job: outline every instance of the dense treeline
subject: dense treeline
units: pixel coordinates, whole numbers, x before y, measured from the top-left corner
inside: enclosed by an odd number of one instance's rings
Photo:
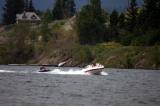
[[[76,25],[78,27],[76,27],[78,34],[80,44],[93,44],[112,41],[119,42],[124,45],[141,45],[139,46],[150,45],[159,44],[160,38],[159,31],[160,33],[160,1],[158,0],[144,0],[144,4],[140,7],[138,5],[136,1],[137,0],[130,0],[130,2],[128,8],[124,11],[120,13],[115,10],[114,9],[112,13],[108,14],[107,11],[103,10],[101,7],[101,0],[90,0],[90,4],[86,5],[87,6],[82,7],[81,11],[76,14],[77,18]],[[76,8],[74,0],[56,0],[55,2],[52,10],[48,10],[44,13],[36,11],[42,18],[42,22],[43,24],[47,24],[53,21],[54,20],[60,20],[69,18],[75,15],[76,11]],[[24,11],[35,11],[35,9],[33,5],[32,0],[6,0],[6,5],[5,3],[3,19],[4,24],[11,24],[15,23],[16,14]]]
[[[100,4],[100,0],[90,0],[90,4],[86,6],[83,7],[77,16],[77,30],[79,34],[79,40],[81,44],[91,44],[101,42],[105,42],[112,41],[119,42],[125,45],[135,45],[139,46],[150,45],[159,44],[160,42],[160,1],[158,0],[144,0],[144,5],[140,7],[138,7],[136,0],[130,0],[130,2],[129,6],[125,12],[119,13],[115,10],[109,15],[110,19],[106,21],[103,21],[104,16],[102,14],[102,10]]]

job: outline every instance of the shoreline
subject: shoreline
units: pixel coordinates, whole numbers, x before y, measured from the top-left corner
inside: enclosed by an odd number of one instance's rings
[[[58,67],[58,65],[46,64],[5,64],[7,65],[3,64],[0,64],[0,66],[40,66],[53,67]],[[115,69],[124,70],[134,70],[132,71],[137,70],[151,70],[160,71],[160,69],[144,68],[117,68],[105,67],[105,69],[112,69],[110,70],[114,69],[115,71]],[[66,68],[68,67],[72,68],[77,67],[82,68],[84,67],[74,66],[63,66],[58,68]]]

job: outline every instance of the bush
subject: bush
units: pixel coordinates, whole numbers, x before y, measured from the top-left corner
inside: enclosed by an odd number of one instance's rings
[[[52,22],[53,21],[53,17],[52,13],[49,9],[43,14],[42,18],[42,22],[47,24],[48,23]]]
[[[146,44],[146,40],[142,35],[141,37],[137,37],[132,40],[131,43],[132,46],[145,46]]]
[[[8,53],[6,45],[0,45],[0,64],[7,64],[7,51]]]
[[[154,68],[157,69],[159,68],[160,64],[160,46],[156,45],[152,48],[150,55],[149,59],[150,57],[150,59],[154,64]]]
[[[48,24],[42,24],[42,26],[40,28],[40,35],[41,35],[44,42],[48,42],[49,41],[51,37],[53,38],[55,37],[53,37],[52,37],[52,33],[51,32],[49,28],[48,29]]]
[[[28,61],[34,54],[34,50],[32,42],[30,40],[30,30],[31,32],[29,25],[27,24],[17,24],[13,29],[12,34],[11,32],[10,38],[8,42],[7,49],[8,47],[8,54],[7,58],[9,63],[24,63]]]
[[[149,30],[144,33],[141,33],[141,35],[137,35],[137,32],[134,32],[133,41],[132,39],[131,45],[136,46],[152,46],[156,44],[160,44],[160,31],[158,28],[157,30],[151,29],[153,30]]]
[[[133,56],[132,53],[126,53],[123,63],[124,68],[129,68],[127,69],[132,68],[134,68],[133,62],[133,58],[132,60]]]
[[[120,42],[121,44],[126,46],[130,45],[133,38],[134,37],[132,33],[125,31],[121,32],[120,31],[119,36]]]
[[[154,44],[159,43],[160,45],[160,29],[158,29],[156,30],[147,31],[146,33],[147,34],[143,36],[146,38],[146,45],[150,45],[148,46],[152,45],[156,45]]]
[[[79,62],[80,63],[88,63],[92,61],[93,57],[91,52],[89,48],[85,46],[86,47],[80,47],[76,48],[76,50],[74,52],[74,57],[73,55],[74,60]]]

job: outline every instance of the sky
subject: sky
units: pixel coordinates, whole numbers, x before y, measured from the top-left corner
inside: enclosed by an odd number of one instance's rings
[[[102,7],[106,10],[110,12],[114,9],[119,10],[117,11],[122,11],[126,9],[128,5],[128,0],[101,0],[102,2]],[[47,9],[52,9],[54,4],[54,1],[56,0],[33,0],[34,5],[36,9],[38,9],[42,11],[45,11]],[[75,0],[77,8],[77,10],[80,10],[81,7],[86,4],[89,3],[89,0]],[[3,9],[2,9],[5,3],[5,0],[0,0],[0,20],[2,19]],[[143,4],[143,0],[137,0],[138,4],[141,5]]]

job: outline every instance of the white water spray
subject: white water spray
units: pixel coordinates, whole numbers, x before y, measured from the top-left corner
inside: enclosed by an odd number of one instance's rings
[[[60,69],[55,69],[53,70],[48,72],[44,72],[42,73],[49,74],[53,74],[66,75],[92,75],[88,73],[87,73],[82,70],[78,70],[70,69],[68,71],[64,71]],[[105,72],[101,72],[100,76],[101,75],[105,75],[104,76],[109,74]],[[40,73],[42,72],[37,72]]]
[[[0,70],[0,73],[14,73],[14,71],[4,70]]]
[[[80,69],[74,69],[64,70],[66,71],[59,69],[54,69],[48,72],[41,72],[37,71],[32,73],[48,74],[62,75],[92,75],[88,73],[87,73]],[[4,70],[0,70],[0,73],[30,73],[32,72],[24,71],[18,71]],[[107,73],[103,71],[102,71],[100,75],[103,75],[104,76],[109,74]]]

